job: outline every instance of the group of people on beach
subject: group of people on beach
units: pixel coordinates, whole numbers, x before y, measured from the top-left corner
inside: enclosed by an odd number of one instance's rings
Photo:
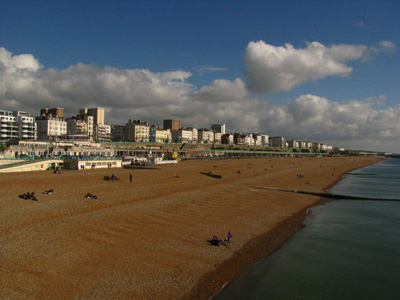
[[[34,192],[30,193],[31,192],[26,192],[28,193],[25,193],[21,195],[19,195],[19,197],[25,200],[29,200],[38,201],[36,197]]]
[[[114,174],[110,175],[112,176],[107,175],[103,177],[104,180],[109,181],[115,181],[120,179]]]
[[[218,246],[222,245],[228,248],[229,250],[229,244],[230,246],[231,239],[233,236],[230,231],[228,231],[227,238],[228,239],[219,239],[215,234],[210,241],[209,239],[208,241],[209,245]]]

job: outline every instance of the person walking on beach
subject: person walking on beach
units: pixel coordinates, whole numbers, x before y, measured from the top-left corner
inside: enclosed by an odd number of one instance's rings
[[[229,230],[227,236],[227,241],[228,247],[229,249],[230,241],[233,236]]]
[[[132,174],[130,174],[129,180],[130,178],[130,183],[132,183]]]

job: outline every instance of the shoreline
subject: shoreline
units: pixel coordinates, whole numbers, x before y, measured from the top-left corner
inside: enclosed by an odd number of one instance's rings
[[[315,202],[303,208],[296,213],[282,221],[269,231],[250,240],[241,248],[235,252],[231,258],[215,266],[215,269],[203,275],[192,290],[178,300],[211,300],[230,284],[232,280],[245,272],[251,267],[280,249],[285,243],[304,227],[304,220],[309,214],[310,209],[317,206],[323,205],[333,200],[325,198],[319,197]],[[344,179],[346,173],[372,165],[381,162],[377,161],[366,165],[349,170],[344,173],[337,179],[333,182],[327,185],[323,190],[327,192]]]
[[[215,266],[215,269],[203,275],[193,289],[186,295],[178,300],[212,299],[224,288],[229,285],[232,280],[245,272],[251,267],[280,249],[293,235],[301,230],[304,225],[304,221],[308,214],[309,209],[316,206],[323,205],[331,200],[319,198],[312,204],[302,209],[293,215],[283,220],[268,232],[264,234],[254,238],[246,243],[241,249],[237,250],[231,258]]]

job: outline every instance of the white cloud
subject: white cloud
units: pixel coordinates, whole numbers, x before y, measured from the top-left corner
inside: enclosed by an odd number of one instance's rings
[[[320,43],[316,42],[308,43],[306,48],[302,49],[296,49],[290,44],[286,44],[278,47],[267,44],[263,41],[249,42],[244,57],[244,61],[247,68],[245,75],[247,79],[250,90],[257,93],[262,93],[268,91],[277,91],[282,90],[287,91],[298,85],[310,81],[324,78],[327,76],[348,76],[353,69],[342,62],[361,58],[367,48],[366,46],[346,45],[334,45],[327,47]]]
[[[395,49],[396,47],[394,43],[390,41],[382,41],[377,44],[382,47],[384,49]]]
[[[206,73],[215,72],[219,72],[226,71],[229,69],[225,67],[221,67],[205,66],[199,66],[194,68],[197,72],[200,75],[204,75]]]
[[[245,85],[243,81],[239,77],[232,82],[228,80],[222,79],[218,79],[213,82],[211,86],[204,86],[197,92],[195,94],[200,100],[216,102],[214,101],[232,101],[246,99],[249,94]]]

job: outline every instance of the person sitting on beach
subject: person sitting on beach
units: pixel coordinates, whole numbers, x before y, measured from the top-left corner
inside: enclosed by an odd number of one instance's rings
[[[91,193],[87,193],[87,195],[85,197],[89,199],[98,199],[96,195]]]
[[[19,197],[26,200],[30,198],[30,193],[29,192],[19,195]]]
[[[110,180],[110,177],[107,175],[106,176],[105,175],[103,179],[105,180],[108,181]]]
[[[37,201],[37,199],[34,192],[33,191],[30,195],[30,199],[36,201]]]
[[[215,234],[211,240],[208,240],[208,242],[210,245],[219,246],[219,241],[217,236]]]

